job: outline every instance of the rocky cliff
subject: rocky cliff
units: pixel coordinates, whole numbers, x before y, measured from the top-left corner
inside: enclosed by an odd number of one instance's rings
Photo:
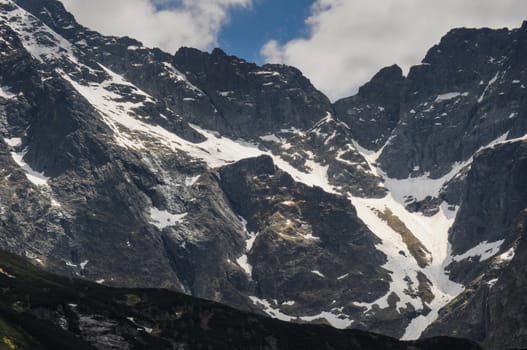
[[[134,39],[103,36],[80,25],[57,0],[0,0],[0,248],[28,258],[54,273],[96,281],[110,286],[167,288],[295,323],[324,323],[335,327],[369,330],[404,339],[415,339],[424,334],[460,335],[499,349],[524,346],[522,314],[516,312],[514,322],[498,310],[521,310],[523,303],[516,285],[521,285],[522,211],[527,207],[523,180],[527,126],[526,78],[527,24],[514,30],[456,29],[447,34],[406,77],[397,66],[384,68],[359,90],[358,94],[332,104],[296,68],[280,65],[258,66],[217,49],[210,53],[184,47],[174,54],[146,47]],[[496,306],[494,291],[507,290],[506,309]],[[474,313],[483,302],[493,312]],[[508,333],[507,341],[495,340]]]

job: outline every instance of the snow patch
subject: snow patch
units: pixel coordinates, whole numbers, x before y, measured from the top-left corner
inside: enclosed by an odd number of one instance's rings
[[[259,138],[264,141],[280,143],[283,141],[280,138],[273,134],[269,134],[269,135],[260,136]]]
[[[243,255],[236,259],[237,264],[244,270],[249,277],[252,277],[252,266],[249,264],[247,255],[251,250],[258,235],[257,233],[249,232],[247,228],[247,222],[244,218],[240,216],[240,220],[243,226],[244,232],[247,238],[246,241],[245,253]]]
[[[503,239],[498,241],[489,243],[487,240],[470,249],[464,253],[460,255],[452,256],[452,261],[457,262],[471,258],[475,258],[478,257],[478,261],[481,262],[489,259],[499,253],[500,248],[504,241]]]
[[[303,316],[297,317],[288,315],[280,311],[278,307],[276,307],[267,300],[258,298],[254,296],[250,296],[249,298],[253,303],[255,305],[262,307],[264,312],[270,316],[277,319],[288,322],[296,320],[301,320],[306,322],[310,322],[322,319],[325,319],[333,328],[344,329],[350,327],[354,321],[337,309],[334,309],[330,312],[325,311],[313,316]]]
[[[445,268],[449,261],[450,246],[448,240],[448,232],[454,221],[457,213],[457,209],[452,209],[445,202],[440,205],[438,213],[428,218],[421,213],[411,213],[407,211],[404,205],[405,198],[412,197],[421,199],[438,194],[445,182],[454,177],[465,164],[455,165],[450,173],[439,179],[434,180],[427,177],[412,178],[401,180],[387,178],[376,166],[375,162],[390,140],[377,152],[366,150],[354,142],[356,148],[366,160],[375,174],[382,176],[385,180],[385,187],[389,190],[388,195],[383,198],[377,199],[358,198],[350,195],[350,199],[357,210],[357,214],[376,236],[383,242],[376,247],[388,257],[388,262],[382,267],[392,272],[389,290],[386,295],[371,303],[353,303],[364,308],[368,311],[376,304],[381,308],[388,307],[388,296],[394,292],[401,300],[395,305],[399,309],[409,304],[417,310],[422,310],[426,304],[419,298],[413,298],[407,291],[418,286],[417,272],[423,273],[430,282],[434,298],[428,306],[431,310],[426,316],[421,315],[413,319],[406,330],[403,339],[417,339],[421,334],[437,317],[440,309],[464,290],[463,286],[450,280]],[[405,225],[430,253],[431,263],[424,268],[420,268],[404,243],[400,235],[375,213],[384,211],[389,210],[402,221]]]
[[[302,316],[298,318],[303,321],[310,322],[317,320],[324,319],[333,327],[339,329],[345,329],[349,327],[355,322],[349,318],[349,316],[342,313],[339,313],[337,309],[335,309],[331,312],[325,311],[313,316]]]
[[[495,75],[488,83],[478,100],[478,103],[481,103],[485,97],[486,94],[489,89],[498,79],[500,72],[499,70]]]
[[[325,278],[326,276],[319,271],[317,270],[313,270],[310,272],[320,277]]]
[[[349,276],[349,273],[347,273],[345,274],[338,277],[337,276],[337,280],[341,280],[344,279]]]
[[[187,215],[187,213],[177,214],[173,214],[165,210],[160,210],[154,207],[150,207],[150,222],[155,226],[161,230],[167,227],[173,226],[177,224],[182,222]]]
[[[450,100],[461,96],[465,97],[469,95],[469,93],[467,92],[462,93],[458,92],[450,92],[448,93],[442,94],[437,96],[435,100],[435,103],[439,103],[441,102]]]
[[[9,88],[4,86],[0,86],[0,97],[6,99],[11,99],[16,96],[15,94],[11,93]]]
[[[494,287],[494,285],[498,282],[499,278],[495,278],[490,280],[487,282],[487,284],[489,287],[490,288]]]
[[[295,319],[296,319],[296,317],[290,316],[281,312],[278,308],[272,306],[272,304],[268,301],[264,299],[261,299],[255,296],[249,296],[249,298],[253,303],[255,305],[262,307],[262,311],[266,313],[268,315],[274,318],[284,321],[289,322]]]
[[[191,186],[195,184],[200,177],[200,175],[195,175],[197,176],[190,177],[186,177],[185,180],[185,185],[187,186]]]
[[[74,48],[69,42],[46,25],[37,18],[12,2],[8,3],[16,8],[10,11],[5,11],[0,13],[0,18],[9,23],[10,28],[16,32],[24,47],[33,57],[43,63],[57,61],[64,59],[75,61]]]
[[[0,268],[0,274],[1,274],[9,278],[13,279],[17,278],[15,276],[10,274],[7,272],[1,267]]]
[[[494,258],[494,262],[499,265],[505,264],[508,263],[514,258],[515,254],[516,247],[513,247],[499,255]]]
[[[4,142],[9,146],[15,148],[20,147],[22,144],[22,139],[20,138],[16,137],[14,138],[4,138]]]
[[[28,180],[37,186],[48,186],[48,181],[50,178],[45,176],[43,173],[33,170],[23,159],[27,151],[21,152],[11,152],[11,155],[16,164],[24,171],[26,176]]]

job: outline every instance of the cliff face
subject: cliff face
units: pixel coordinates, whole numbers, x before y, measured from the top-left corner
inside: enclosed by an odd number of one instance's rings
[[[354,96],[332,104],[295,68],[279,65],[258,66],[215,49],[211,54],[184,47],[174,55],[148,48],[131,38],[105,37],[78,24],[57,0],[0,0],[0,28],[0,248],[27,257],[54,273],[96,281],[110,286],[167,288],[292,322],[326,323],[339,328],[360,328],[412,340],[424,334],[457,334],[462,328],[466,337],[500,348],[524,346],[520,335],[500,344],[483,316],[476,319],[470,305],[490,302],[489,283],[521,266],[512,255],[518,254],[524,234],[516,227],[526,206],[524,175],[527,131],[525,57],[527,50],[527,24],[516,30],[453,30],[405,77],[397,66],[384,68]],[[511,334],[522,334],[522,321],[507,322],[495,312],[492,325],[508,324]],[[510,295],[506,307],[522,309],[522,298]]]

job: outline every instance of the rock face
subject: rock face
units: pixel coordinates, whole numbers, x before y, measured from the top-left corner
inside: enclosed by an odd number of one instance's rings
[[[438,320],[424,335],[448,334],[473,339],[492,349],[524,348],[527,344],[523,335],[524,327],[525,302],[522,287],[525,282],[525,274],[520,271],[525,259],[525,241],[527,213],[524,206],[527,196],[524,178],[527,164],[527,143],[511,143],[484,152],[476,160],[466,179],[467,184],[463,196],[463,203],[451,233],[452,247],[459,247],[459,253],[464,252],[473,247],[478,247],[479,255],[475,255],[470,258],[452,262],[449,268],[453,279],[463,282],[468,288],[442,311]],[[492,244],[488,242],[498,242],[499,248]],[[474,262],[478,262],[478,268],[474,268]],[[506,182],[495,179],[507,178]],[[496,254],[500,249],[504,253]]]
[[[515,313],[513,322],[498,310],[521,310],[524,304],[515,285],[521,285],[522,214],[527,205],[524,180],[527,125],[526,84],[527,23],[515,30],[457,29],[447,34],[405,78],[398,66],[384,68],[355,95],[332,104],[297,69],[279,65],[257,66],[218,50],[208,53],[185,47],[172,55],[129,38],[106,37],[79,25],[57,0],[0,0],[0,248],[27,257],[52,272],[120,287],[166,288],[292,322],[328,324],[335,327],[369,330],[404,339],[415,339],[424,334],[461,335],[497,349],[525,346],[523,314]],[[508,289],[510,294],[498,302],[495,292]],[[484,304],[493,312],[474,310]]]
[[[206,128],[216,130],[228,136],[235,137],[252,138],[290,128],[307,129],[333,109],[329,100],[312,86],[308,79],[303,76],[301,72],[294,68],[282,65],[265,65],[261,67],[232,56],[228,56],[220,49],[214,49],[211,54],[188,48],[181,48],[174,56],[173,63],[194,84],[201,87],[218,110],[221,121],[209,121],[201,118],[195,122]]]
[[[349,125],[353,133],[353,138],[361,145],[367,149],[377,151],[385,144],[400,120],[401,109],[403,102],[403,93],[406,80],[400,67],[394,66],[384,68],[375,75],[372,80],[360,88],[357,95],[339,100],[334,105],[338,117]]]
[[[385,147],[379,159],[382,168],[390,177],[405,178],[411,174],[420,175],[428,172],[434,179],[450,172],[452,163],[466,161],[478,149],[508,132],[511,138],[525,135],[525,122],[521,116],[526,112],[525,62],[518,58],[525,49],[527,32],[525,26],[514,31],[483,29],[479,30],[465,29],[452,30],[434,47],[430,50],[420,65],[411,68],[407,77],[403,78],[398,67],[389,67],[382,70],[368,83],[361,88],[357,96],[337,101],[335,105],[339,119],[347,120],[355,126],[357,141],[367,149],[378,150],[390,138],[389,147]]]

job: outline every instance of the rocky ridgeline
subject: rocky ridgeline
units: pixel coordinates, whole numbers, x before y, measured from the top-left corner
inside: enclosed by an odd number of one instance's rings
[[[522,225],[526,199],[524,185],[527,84],[525,57],[527,49],[527,24],[516,30],[452,30],[405,77],[397,66],[384,68],[354,96],[331,104],[296,68],[280,65],[257,66],[217,49],[210,54],[186,47],[173,54],[145,47],[134,39],[103,36],[82,26],[55,0],[0,0],[0,161],[3,175],[0,179],[0,247],[27,257],[51,271],[120,287],[164,287],[289,321],[325,323],[340,328],[360,328],[410,340],[424,333],[464,336],[496,349],[527,346],[521,332],[522,314],[511,322],[501,310],[523,307],[520,288],[523,232]],[[484,315],[473,311],[483,303],[488,306]]]

